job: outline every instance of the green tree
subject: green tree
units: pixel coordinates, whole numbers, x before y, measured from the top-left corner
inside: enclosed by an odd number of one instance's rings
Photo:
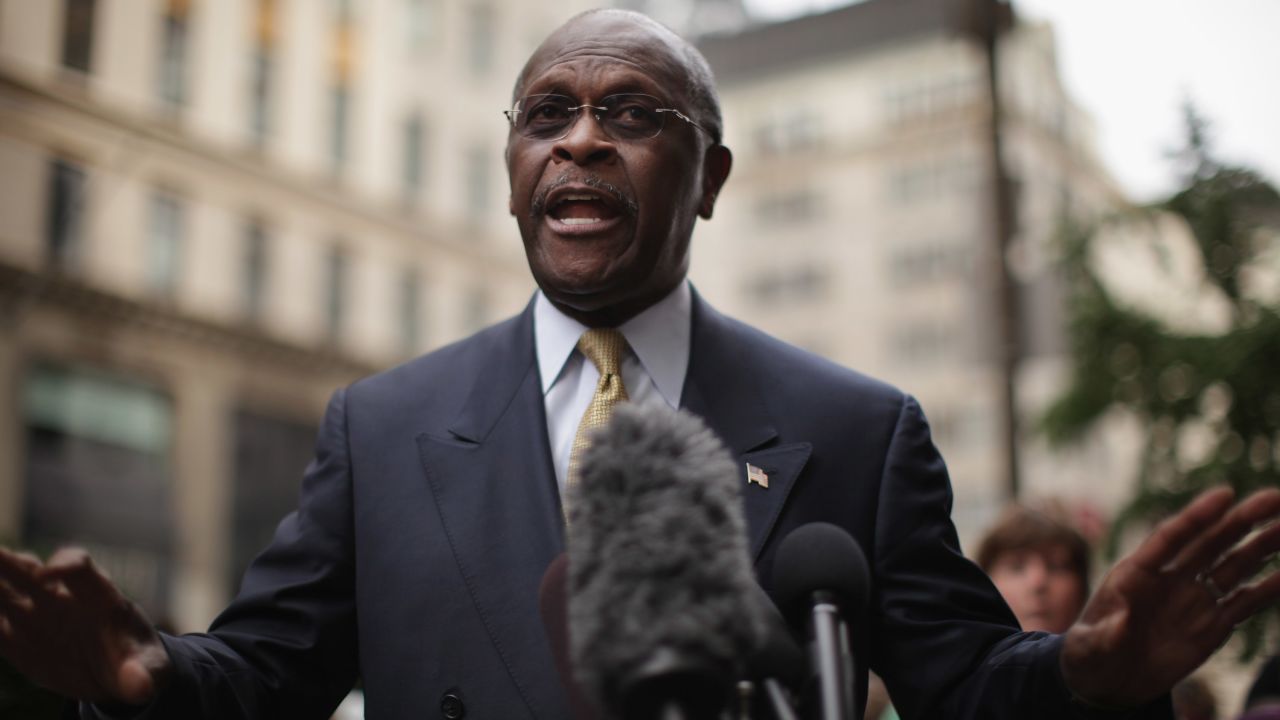
[[[1139,420],[1144,436],[1133,497],[1119,511],[1107,544],[1113,557],[1123,531],[1136,523],[1150,523],[1174,512],[1207,487],[1229,483],[1240,496],[1265,486],[1280,486],[1280,301],[1250,290],[1249,277],[1280,277],[1280,197],[1274,187],[1252,170],[1222,164],[1210,153],[1205,122],[1190,108],[1186,109],[1187,147],[1174,156],[1184,167],[1183,188],[1164,201],[1086,227],[1066,225],[1064,264],[1070,283],[1069,326],[1073,371],[1069,387],[1047,409],[1040,426],[1052,444],[1077,441],[1107,413],[1121,407]],[[1225,309],[1223,327],[1208,332],[1180,329],[1157,314],[1120,300],[1096,267],[1098,245],[1116,236],[1103,231],[1142,217],[1151,232],[1161,232],[1157,217],[1170,214],[1182,220],[1190,231],[1210,294]],[[1280,632],[1280,609],[1258,615],[1240,628],[1244,657],[1252,657]]]

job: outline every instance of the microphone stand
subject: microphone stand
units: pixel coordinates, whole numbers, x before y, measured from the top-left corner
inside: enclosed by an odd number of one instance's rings
[[[811,619],[813,628],[815,665],[818,669],[819,697],[823,720],[853,720],[850,682],[845,668],[849,645],[845,628],[833,595],[824,591],[814,592]]]

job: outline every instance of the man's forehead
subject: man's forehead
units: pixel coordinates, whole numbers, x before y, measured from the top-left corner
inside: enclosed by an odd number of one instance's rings
[[[522,72],[520,85],[526,88],[549,81],[568,81],[576,78],[581,67],[605,68],[612,74],[619,76],[645,77],[660,85],[675,84],[682,89],[689,74],[677,45],[680,39],[651,21],[643,22],[630,15],[601,12],[579,17],[558,29],[535,52]]]

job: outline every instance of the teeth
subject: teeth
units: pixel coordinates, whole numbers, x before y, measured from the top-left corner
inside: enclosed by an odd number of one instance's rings
[[[577,194],[573,195],[567,195],[561,198],[560,202],[581,200],[584,201],[594,201],[598,199],[596,195],[584,195]]]
[[[600,222],[600,218],[566,218],[560,221],[566,225],[585,225]]]

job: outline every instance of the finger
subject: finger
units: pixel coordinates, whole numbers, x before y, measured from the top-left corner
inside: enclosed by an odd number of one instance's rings
[[[88,553],[78,548],[66,548],[57,552],[40,574],[41,581],[48,583],[61,583],[74,595],[81,597],[95,597],[114,594],[114,586],[102,571],[94,563]]]
[[[32,603],[30,597],[15,590],[11,585],[0,579],[0,612],[12,614],[31,611]]]
[[[1280,522],[1268,527],[1246,541],[1223,557],[1213,569],[1206,574],[1215,586],[1228,593],[1234,588],[1252,577],[1262,566],[1268,557],[1280,551]]]
[[[1253,494],[1238,504],[1209,529],[1188,545],[1173,563],[1176,568],[1199,573],[1215,565],[1219,558],[1256,527],[1280,516],[1280,490],[1268,489]]]
[[[117,691],[121,700],[130,705],[143,705],[150,701],[155,691],[155,683],[150,671],[141,660],[131,657],[122,662],[117,671],[116,676]]]
[[[1131,560],[1140,567],[1155,571],[1161,570],[1177,556],[1179,552],[1209,526],[1216,522],[1230,507],[1235,493],[1228,487],[1217,487],[1202,493],[1181,511],[1160,523],[1152,534],[1131,554]]]
[[[19,553],[0,548],[0,579],[8,583],[11,588],[21,594],[29,596],[43,596],[45,592],[37,578],[41,565],[38,559],[28,553]]]
[[[1259,611],[1280,601],[1280,570],[1270,574],[1253,583],[1240,587],[1223,601],[1221,614],[1229,629],[1234,627]]]

